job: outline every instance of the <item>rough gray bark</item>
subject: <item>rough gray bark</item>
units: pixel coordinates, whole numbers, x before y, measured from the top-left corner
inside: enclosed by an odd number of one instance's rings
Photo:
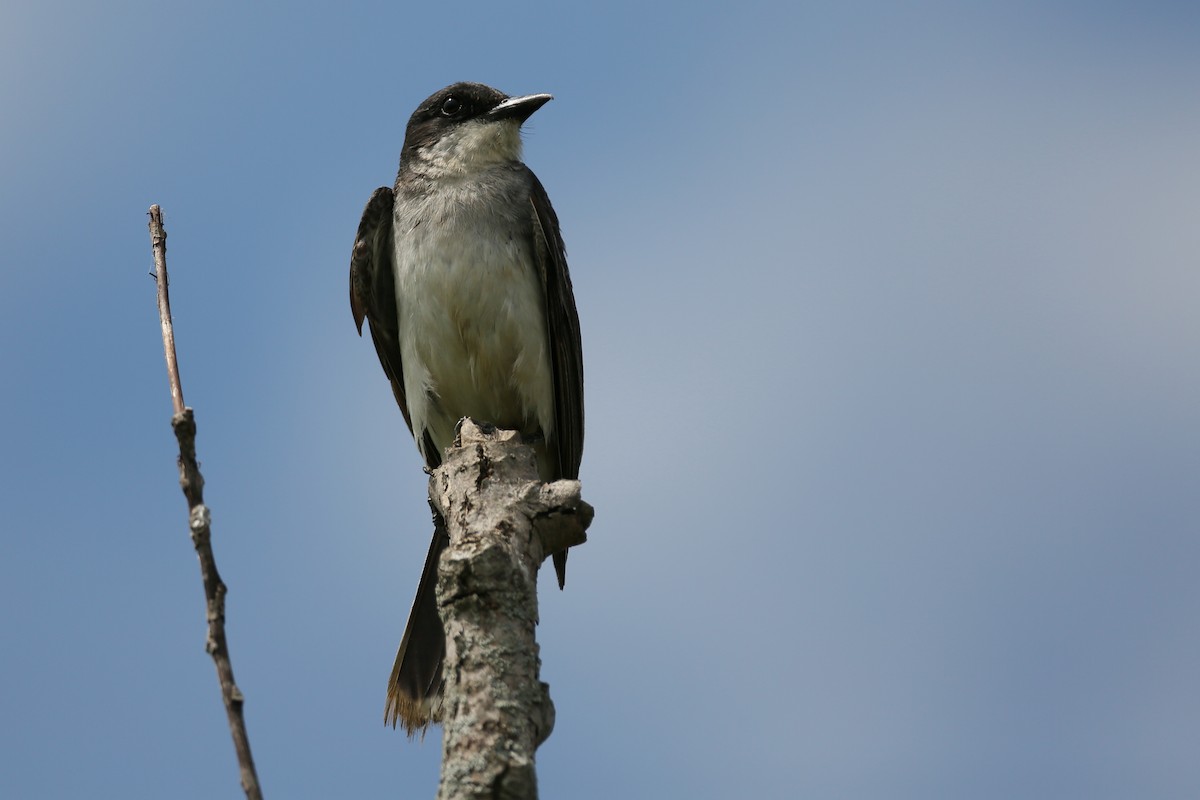
[[[539,565],[551,553],[586,541],[585,531],[592,518],[592,508],[580,498],[580,482],[566,479],[547,484],[539,481],[532,449],[521,443],[518,433],[481,426],[468,419],[462,422],[459,439],[430,479],[430,499],[446,520],[450,543],[440,562],[437,595],[447,641],[443,714],[443,761],[438,800],[470,798],[537,798],[534,750],[550,735],[555,715],[546,684],[540,682],[538,648],[534,636],[537,617],[536,579]]]

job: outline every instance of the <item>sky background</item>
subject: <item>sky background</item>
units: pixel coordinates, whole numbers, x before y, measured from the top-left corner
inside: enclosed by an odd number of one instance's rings
[[[556,95],[527,125],[526,160],[547,187],[563,224],[583,329],[588,414],[582,485],[598,516],[560,594],[543,575],[539,639],[558,724],[537,758],[544,798],[1200,798],[1200,5],[1129,2],[539,4],[17,3],[0,8],[0,428],[0,797],[216,798],[241,795],[205,633],[202,592],[177,478],[145,210],[164,207],[183,390],[196,415],[219,566],[228,585],[228,635],[260,776],[268,798],[433,797],[440,755],[438,734],[414,744],[381,724],[384,689],[429,539],[424,475],[369,341],[356,337],[346,296],[351,241],[369,193],[393,180],[407,116],[426,95],[456,80],[480,80],[510,92]]]

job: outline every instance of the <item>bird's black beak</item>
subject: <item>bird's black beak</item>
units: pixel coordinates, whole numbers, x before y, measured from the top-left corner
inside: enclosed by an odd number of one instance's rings
[[[523,123],[537,110],[553,97],[549,94],[535,94],[518,97],[511,97],[501,102],[487,113],[487,119],[494,121],[509,119],[516,119],[519,123]]]

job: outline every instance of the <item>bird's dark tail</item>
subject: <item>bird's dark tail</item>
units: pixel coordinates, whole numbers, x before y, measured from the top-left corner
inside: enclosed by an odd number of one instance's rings
[[[398,721],[410,736],[425,729],[431,721],[439,720],[443,682],[442,667],[445,654],[445,635],[438,612],[435,592],[440,555],[449,543],[444,521],[436,512],[434,518],[435,530],[416,595],[389,680],[384,721],[395,727]]]

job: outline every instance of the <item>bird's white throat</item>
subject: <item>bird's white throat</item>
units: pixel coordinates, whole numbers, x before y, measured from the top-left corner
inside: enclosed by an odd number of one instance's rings
[[[492,121],[477,119],[465,122],[452,128],[434,142],[418,149],[416,170],[429,178],[438,178],[471,175],[498,165],[520,161],[522,152],[522,144],[519,121],[513,120]]]

